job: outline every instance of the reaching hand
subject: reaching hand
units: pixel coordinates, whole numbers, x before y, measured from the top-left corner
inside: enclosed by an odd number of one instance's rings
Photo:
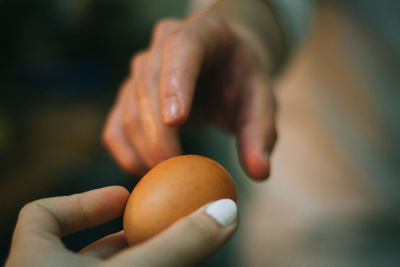
[[[261,63],[255,52],[251,50],[243,38],[234,32],[224,21],[214,14],[207,12],[194,15],[183,21],[171,20],[163,20],[156,26],[150,47],[145,51],[138,53],[132,60],[130,74],[122,86],[115,104],[109,116],[103,135],[105,144],[122,167],[132,173],[141,174],[162,160],[180,154],[181,150],[178,135],[178,127],[183,125],[188,119],[194,123],[200,120],[214,123],[224,129],[232,132],[237,136],[240,158],[247,172],[254,178],[260,180],[267,178],[270,170],[269,156],[276,138],[275,125],[275,100],[270,86],[268,67]]]

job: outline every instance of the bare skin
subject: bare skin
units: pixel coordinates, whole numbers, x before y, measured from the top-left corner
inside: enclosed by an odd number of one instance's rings
[[[102,238],[89,245],[78,253],[68,250],[61,241],[62,237],[109,221],[122,215],[129,193],[124,187],[112,186],[69,196],[48,198],[35,201],[28,204],[21,210],[13,236],[10,254],[6,263],[5,267],[68,266],[145,266],[149,267],[186,266],[192,266],[203,260],[214,252],[227,241],[237,226],[237,220],[223,227],[207,214],[204,209],[200,209],[188,216],[179,220],[167,229],[155,237],[136,246],[130,247],[126,243],[123,231],[112,234]]]
[[[255,48],[263,47],[261,38],[249,38],[249,32],[237,30],[234,25],[239,25],[240,20],[231,23],[219,12],[218,5],[212,10],[195,14],[184,20],[162,20],[155,27],[150,48],[135,55],[132,60],[130,74],[121,87],[115,104],[108,118],[103,135],[103,141],[119,164],[130,173],[140,175],[161,161],[181,153],[181,149],[178,134],[180,128],[189,122],[198,123],[199,120],[213,123],[223,129],[233,133],[237,138],[240,159],[247,173],[256,180],[264,180],[270,175],[270,156],[276,138],[275,123],[275,101],[270,82],[273,63],[268,49],[260,50]]]

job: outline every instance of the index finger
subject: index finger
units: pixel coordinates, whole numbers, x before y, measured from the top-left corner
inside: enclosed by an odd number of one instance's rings
[[[203,13],[193,17],[188,21],[178,30],[169,35],[164,41],[163,48],[162,65],[160,81],[160,103],[163,122],[170,126],[176,126],[184,122],[189,115],[193,98],[196,82],[203,66],[219,60],[225,56],[231,49],[234,42],[228,29],[222,21],[214,15]]]

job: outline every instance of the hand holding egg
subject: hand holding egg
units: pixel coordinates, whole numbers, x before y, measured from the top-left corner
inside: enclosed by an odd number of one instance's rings
[[[61,238],[69,234],[92,227],[121,216],[130,194],[122,187],[107,187],[69,196],[57,197],[38,200],[26,205],[20,213],[14,234],[10,253],[5,267],[68,266],[142,266],[153,267],[182,266],[193,266],[208,257],[226,242],[236,228],[236,191],[232,179],[223,167],[209,159],[197,156],[182,156],[165,161],[148,173],[131,194],[124,216],[124,226],[125,230],[103,237],[76,253],[66,248]],[[136,246],[129,247],[125,239]]]

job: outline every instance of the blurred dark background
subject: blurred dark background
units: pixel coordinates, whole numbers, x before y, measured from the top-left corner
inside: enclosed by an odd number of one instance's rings
[[[120,83],[127,73],[130,59],[135,52],[147,46],[155,22],[162,17],[183,17],[188,1],[180,0],[167,1],[109,0],[2,0],[0,4],[0,24],[2,35],[1,47],[0,80],[1,93],[0,98],[0,225],[0,265],[7,257],[12,233],[20,208],[29,201],[50,196],[71,194],[109,185],[120,184],[131,190],[138,180],[122,172],[103,147],[100,138],[105,118],[112,104]],[[203,146],[216,139],[226,140],[215,129],[183,137],[184,151],[211,156],[224,164],[225,158],[216,147],[205,150]],[[105,225],[64,238],[66,245],[73,250],[78,250],[97,238],[121,229],[121,220],[117,219]],[[205,264],[209,266],[229,266],[230,244]]]

